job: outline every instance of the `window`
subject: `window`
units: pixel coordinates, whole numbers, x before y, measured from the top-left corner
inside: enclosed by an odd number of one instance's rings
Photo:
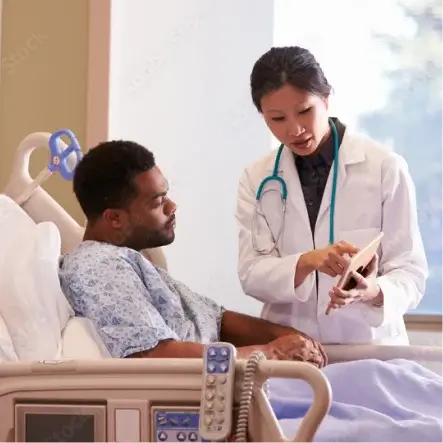
[[[300,45],[311,50],[322,66],[335,92],[331,102],[331,114],[339,116],[348,126],[366,133],[403,155],[407,161],[416,186],[419,221],[430,270],[426,293],[420,305],[414,314],[442,314],[442,6],[440,0],[337,0],[333,2],[325,0],[280,0],[275,3],[274,44],[278,46],[287,45]]]

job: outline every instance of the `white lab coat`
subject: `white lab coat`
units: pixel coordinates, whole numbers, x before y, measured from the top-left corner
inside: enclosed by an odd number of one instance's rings
[[[256,202],[256,193],[260,183],[265,177],[272,174],[276,155],[275,150],[246,169],[240,181],[236,217],[239,224],[239,258],[238,273],[244,293],[264,303],[261,317],[273,322],[297,328],[323,343],[350,344],[409,344],[403,317],[405,312],[416,307],[424,294],[428,268],[417,220],[415,189],[405,159],[363,135],[350,134],[347,129],[340,147],[335,213],[335,242],[344,240],[363,248],[381,231],[385,232],[379,254],[380,258],[378,282],[384,294],[384,307],[375,307],[370,304],[356,303],[333,311],[326,317],[325,313],[329,300],[328,293],[337,279],[318,272],[318,293],[315,273],[310,274],[301,286],[294,289],[294,276],[297,262],[301,254],[313,249],[327,247],[329,239],[329,222],[332,179],[332,168],[327,182],[313,235],[310,228],[309,219],[292,152],[284,148],[279,167],[279,174],[286,182],[288,191],[285,227],[278,245],[279,251],[268,255],[259,255],[253,248],[251,237],[251,223]],[[258,217],[257,243],[262,248],[272,247],[272,237],[276,237],[281,221],[281,200],[276,192],[268,192],[262,198],[262,210],[266,218]],[[280,185],[274,180],[265,186],[279,189]]]

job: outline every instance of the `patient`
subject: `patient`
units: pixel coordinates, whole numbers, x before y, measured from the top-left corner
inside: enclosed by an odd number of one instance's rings
[[[59,271],[62,288],[77,316],[90,318],[113,358],[137,357],[141,358],[202,357],[205,344],[218,341],[227,341],[238,347],[238,358],[247,358],[252,352],[260,350],[270,359],[307,361],[321,368],[328,362],[322,346],[301,332],[260,319],[227,310],[210,299],[194,292],[182,283],[175,280],[166,272],[150,263],[139,251],[171,244],[175,239],[176,205],[168,196],[168,183],[157,166],[152,152],[133,142],[123,141],[109,141],[101,144],[87,153],[75,171],[74,192],[87,218],[84,240],[73,252],[61,258]]]

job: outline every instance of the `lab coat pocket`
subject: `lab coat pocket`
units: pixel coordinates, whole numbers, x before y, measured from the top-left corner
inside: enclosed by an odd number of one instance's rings
[[[345,241],[352,244],[361,249],[365,247],[381,232],[381,228],[364,228],[366,229],[361,229],[342,231],[339,232],[338,241]]]

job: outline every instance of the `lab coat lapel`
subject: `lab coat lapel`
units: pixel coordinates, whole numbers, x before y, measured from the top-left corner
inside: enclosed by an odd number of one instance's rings
[[[347,170],[347,166],[352,164],[359,163],[365,160],[365,154],[362,147],[351,140],[350,139],[348,130],[346,128],[339,151],[338,175],[337,179],[336,200],[340,198],[340,190],[344,185],[346,181]],[[316,226],[323,222],[322,218],[328,213],[329,218],[329,211],[331,203],[331,199],[333,179],[334,163],[331,168],[323,195],[316,223]],[[329,222],[328,224],[328,230],[329,228]]]
[[[297,235],[301,235],[305,232],[311,233],[309,218],[300,181],[293,154],[289,149],[285,147],[281,159],[281,174],[283,175],[287,185],[288,191],[288,197],[287,205],[291,208],[289,214],[287,214],[289,223],[287,226],[287,232],[294,232],[294,224],[298,226]],[[309,234],[309,238],[313,237]]]

